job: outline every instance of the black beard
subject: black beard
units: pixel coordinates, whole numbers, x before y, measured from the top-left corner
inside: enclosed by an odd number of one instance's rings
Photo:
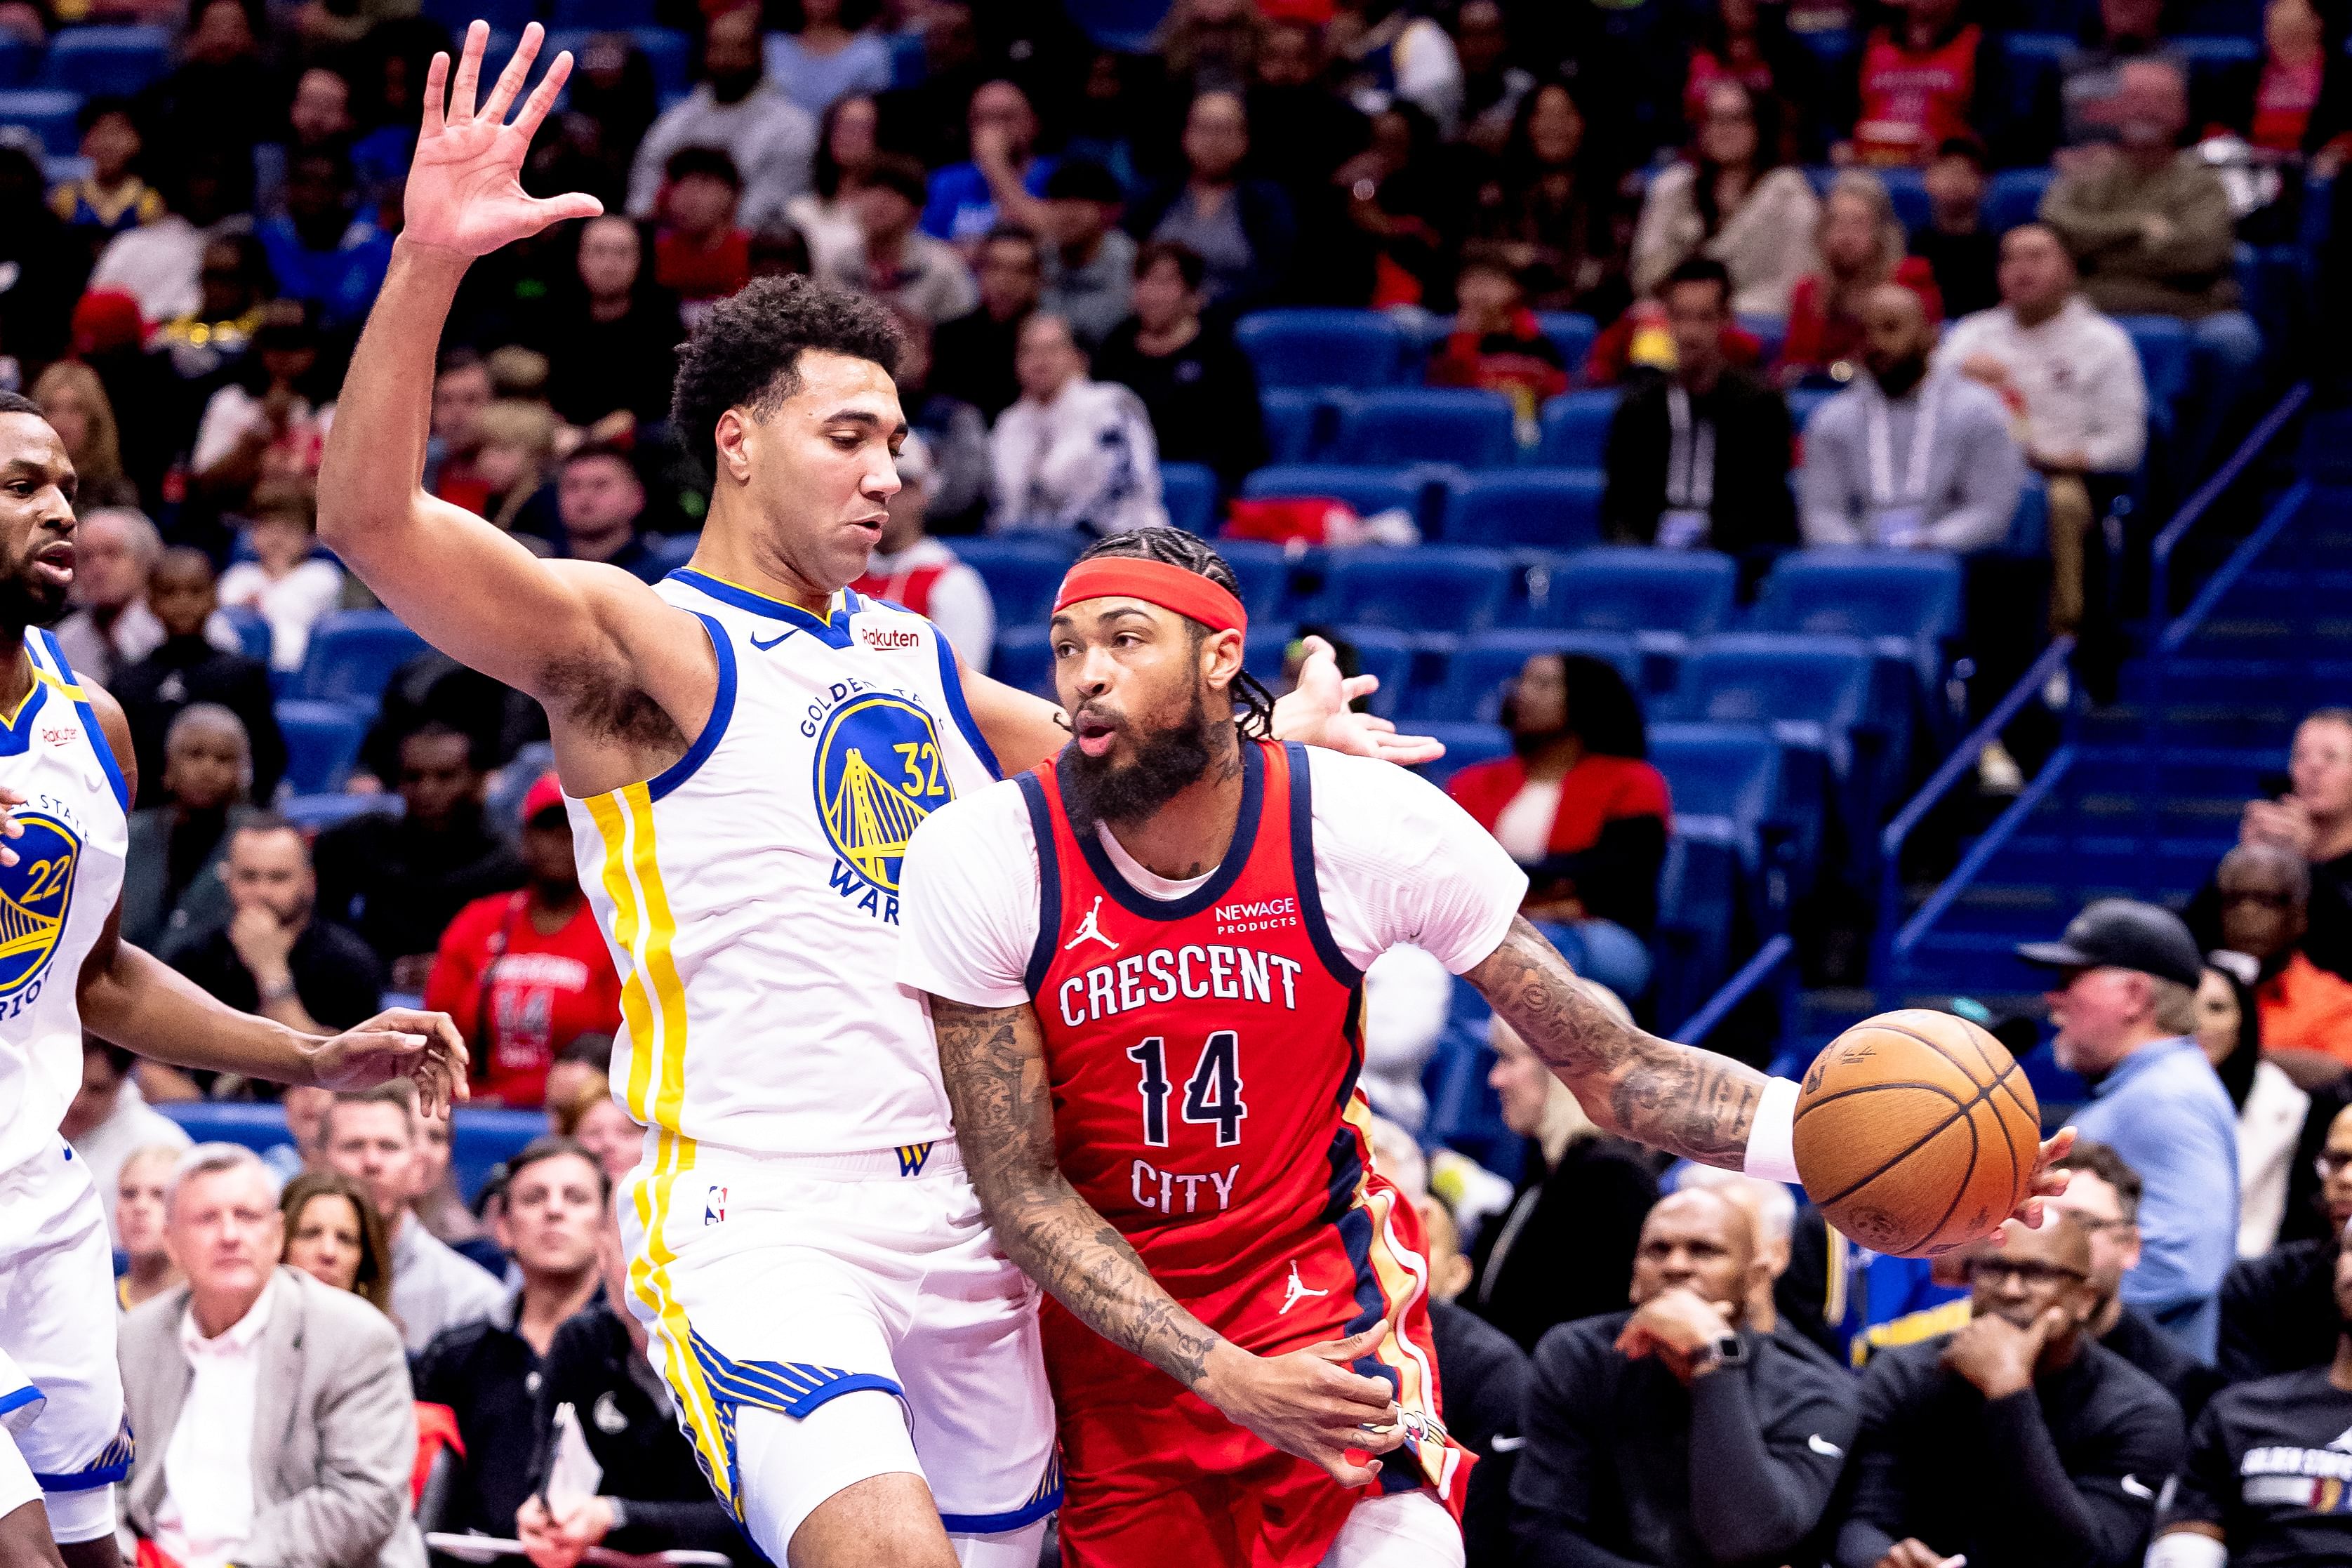
[[[1085,833],[1098,824],[1137,822],[1149,817],[1189,786],[1208,774],[1216,757],[1215,736],[1200,691],[1196,689],[1184,722],[1140,741],[1133,761],[1122,764],[1087,755],[1074,742],[1065,749],[1057,765],[1065,803],[1075,828]]]
[[[49,626],[61,618],[68,607],[68,590],[32,577],[28,562],[16,576],[0,581],[0,626],[25,627]]]
[[[1883,394],[1891,399],[1907,395],[1924,379],[1927,367],[1925,359],[1907,359],[1891,365],[1875,376]]]

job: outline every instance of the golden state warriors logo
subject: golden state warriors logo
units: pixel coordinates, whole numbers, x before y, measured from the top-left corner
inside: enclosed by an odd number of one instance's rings
[[[11,844],[18,858],[15,865],[0,868],[0,1001],[15,998],[39,984],[64,927],[81,845],[78,837],[61,819],[35,811],[16,816],[24,834]]]
[[[868,691],[842,703],[828,715],[816,742],[814,781],[821,819],[837,860],[830,881],[836,891],[887,922],[896,923],[899,872],[908,839],[927,816],[954,797],[934,721],[921,708],[896,694]]]

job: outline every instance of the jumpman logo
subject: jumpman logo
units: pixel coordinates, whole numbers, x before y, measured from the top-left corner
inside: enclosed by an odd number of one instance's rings
[[[1066,944],[1065,951],[1074,950],[1081,943],[1089,940],[1100,942],[1115,952],[1120,944],[1100,931],[1098,922],[1102,895],[1097,894],[1089,910],[1080,921],[1071,940]]]
[[[1311,1288],[1305,1285],[1300,1276],[1297,1264],[1293,1260],[1286,1289],[1286,1300],[1276,1315],[1285,1315],[1306,1298],[1328,1296],[1329,1290]]]

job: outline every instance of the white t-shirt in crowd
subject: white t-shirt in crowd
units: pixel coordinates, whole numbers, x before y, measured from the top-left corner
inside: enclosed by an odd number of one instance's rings
[[[257,561],[234,563],[219,579],[218,598],[223,606],[251,606],[268,623],[273,639],[269,662],[276,670],[289,671],[301,668],[311,626],[339,605],[344,584],[341,570],[331,562],[315,558],[299,563],[283,577],[272,580]]]
[[[1315,748],[1308,752],[1317,888],[1332,938],[1349,962],[1362,970],[1390,948],[1409,942],[1431,952],[1455,975],[1475,968],[1500,946],[1527,889],[1527,878],[1488,833],[1441,791],[1402,767]],[[940,808],[917,828],[901,866],[900,983],[976,1007],[1011,1007],[1029,1000],[1024,978],[1040,920],[1040,868],[1025,800],[1016,783],[1007,780]],[[1209,879],[1171,881],[1143,869],[1108,830],[1098,830],[1112,865],[1140,894],[1163,900],[1180,899]]]
[[[1528,780],[1498,814],[1493,835],[1517,862],[1531,866],[1548,857],[1562,792],[1562,780]]]
[[[244,1317],[212,1340],[203,1337],[191,1310],[184,1312],[178,1338],[192,1372],[176,1426],[165,1441],[163,1500],[156,1513],[157,1544],[183,1568],[226,1568],[251,1533],[257,1507],[252,1486],[254,1427],[261,1360],[260,1339],[269,1319],[275,1281],[270,1280]]]

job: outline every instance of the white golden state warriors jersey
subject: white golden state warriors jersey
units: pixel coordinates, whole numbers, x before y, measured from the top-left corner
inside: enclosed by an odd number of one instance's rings
[[[7,843],[17,861],[0,868],[0,1172],[57,1149],[60,1121],[81,1083],[82,1050],[78,994],[79,972],[119,899],[128,843],[127,784],[83,691],[52,636],[36,628],[24,637],[35,670],[34,688],[14,714],[0,717],[0,783],[26,796],[14,814],[24,833]]]
[[[897,984],[899,865],[913,828],[936,808],[995,779],[997,764],[967,710],[950,647],[928,619],[845,589],[825,617],[688,569],[662,580],[656,592],[701,618],[718,653],[719,681],[712,715],[686,756],[656,779],[568,805],[581,877],[623,978],[623,1026],[613,1060],[614,1092],[639,1122],[687,1140],[761,1154],[839,1154],[926,1143],[950,1136],[950,1114],[922,1004]]]

